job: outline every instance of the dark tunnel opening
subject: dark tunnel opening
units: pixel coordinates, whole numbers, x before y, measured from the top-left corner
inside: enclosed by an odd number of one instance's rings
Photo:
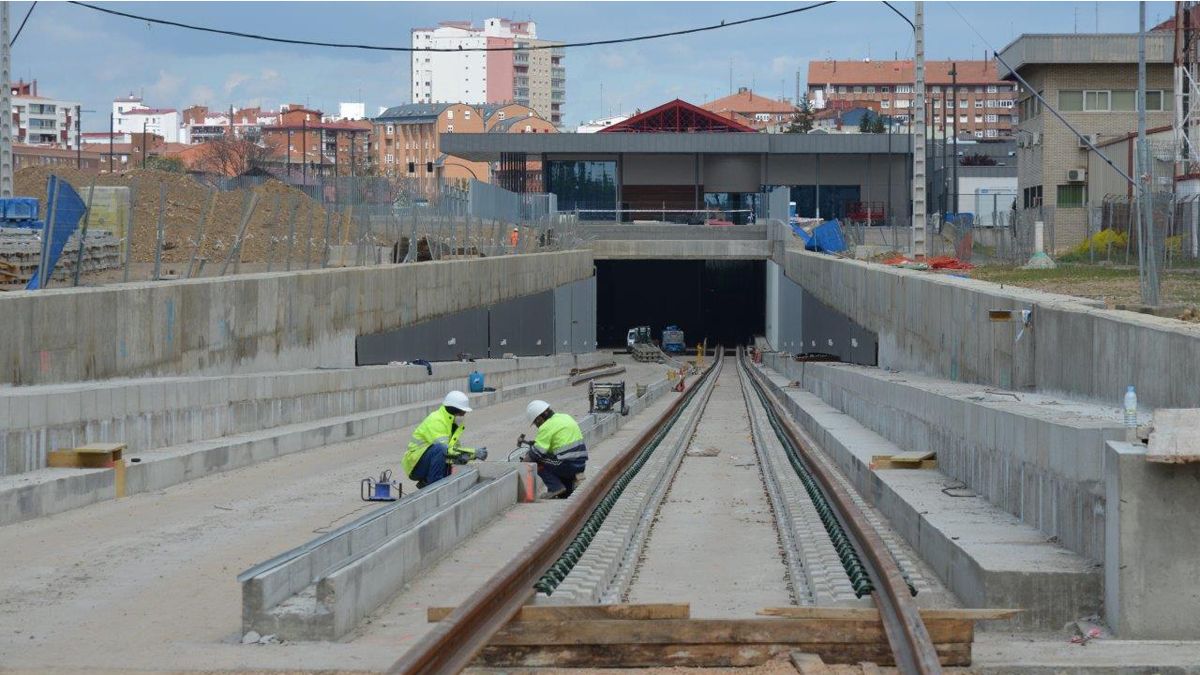
[[[600,348],[624,348],[627,330],[636,326],[649,325],[656,342],[667,325],[677,325],[683,330],[689,349],[706,337],[710,347],[719,344],[729,347],[749,343],[754,336],[765,333],[765,262],[760,260],[663,260],[607,261],[596,261],[597,277],[597,340]]]

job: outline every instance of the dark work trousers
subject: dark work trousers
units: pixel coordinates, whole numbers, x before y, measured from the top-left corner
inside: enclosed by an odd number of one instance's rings
[[[417,481],[419,489],[446,478],[450,473],[450,468],[447,463],[447,454],[448,446],[443,443],[436,443],[429,446],[421,456],[414,468],[410,479]]]
[[[546,486],[548,491],[552,493],[565,488],[565,492],[560,497],[567,498],[575,489],[577,476],[585,470],[586,458],[578,460],[566,460],[556,465],[540,462],[538,464],[538,474]]]

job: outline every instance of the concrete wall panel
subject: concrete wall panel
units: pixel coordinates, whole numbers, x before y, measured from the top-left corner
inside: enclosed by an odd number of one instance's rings
[[[356,336],[392,330],[471,308],[488,306],[516,297],[549,290],[592,275],[591,251],[582,250],[491,258],[235,276],[220,278],[122,284],[93,288],[11,292],[0,296],[0,337],[0,381],[17,385],[54,383],[118,377],[184,374],[206,374],[354,365]],[[10,317],[26,317],[12,325]]]
[[[900,269],[790,249],[779,256],[786,274],[814,297],[879,337],[879,366],[929,374],[952,380],[1064,393],[1075,397],[1118,404],[1127,385],[1134,384],[1143,407],[1200,408],[1200,326],[1171,319],[1106,309],[1096,301],[998,285],[974,280]],[[989,320],[989,309],[1010,310],[1018,320],[998,323]],[[1021,310],[1032,310],[1030,326],[1023,326],[1019,319]]]
[[[512,353],[521,356],[545,355],[554,353],[554,292],[547,291],[506,301],[493,306],[488,311],[488,343],[491,356],[500,356],[506,353]]]
[[[696,179],[695,164],[695,155],[646,155],[628,154],[623,157],[622,172],[623,185],[693,185]]]

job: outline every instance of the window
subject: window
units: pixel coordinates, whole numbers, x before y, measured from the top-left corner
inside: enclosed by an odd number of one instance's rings
[[[446,132],[449,133],[453,133],[454,131],[454,125],[452,124],[448,124],[446,128]]]
[[[896,93],[912,93],[912,85],[897,85],[895,89]]]
[[[1042,186],[1038,186],[1023,188],[1023,204],[1024,208],[1034,208],[1042,206],[1043,200],[1043,193]]]
[[[896,108],[901,109],[909,108],[911,104],[911,101],[907,99],[896,100]]]
[[[959,118],[959,123],[962,124],[966,124],[968,121],[968,116],[966,115],[960,115]]]
[[[853,91],[853,93],[861,93],[864,91],[863,90],[862,86],[854,86]]]
[[[1090,91],[1084,90],[1084,111],[1108,111],[1111,107],[1111,92],[1098,90],[1094,91]]]
[[[998,121],[998,116],[994,114],[990,114],[986,116],[986,121],[989,123],[997,123]]]
[[[984,102],[984,100],[980,99],[978,99],[974,101],[974,107],[977,109],[982,109],[985,107]]]
[[[982,130],[976,130],[973,135],[977,138],[983,138],[984,135]]]
[[[939,100],[934,100],[932,104],[934,109],[941,109],[943,103]]]
[[[881,100],[880,105],[881,109],[889,109],[890,107],[890,101],[885,100]]]
[[[997,105],[997,101],[994,99],[988,99],[986,102],[986,107],[989,108],[994,108],[998,107]]]
[[[392,153],[388,153],[385,160],[386,164],[393,164],[394,162],[394,156]]]
[[[999,100],[998,103],[998,107],[1005,109],[1010,109],[1014,107],[1014,101],[1010,100]]]
[[[1021,119],[1029,120],[1035,117],[1041,113],[1042,104],[1036,97],[1030,96],[1021,100],[1019,104],[1019,115]],[[1060,109],[1061,107],[1061,96],[1062,92],[1060,92]],[[1042,95],[1041,91],[1038,95]]]
[[[974,92],[978,94],[980,94],[984,93],[984,87],[982,86],[975,86],[974,88]]]
[[[394,125],[390,124],[386,126],[386,134],[389,135],[393,135],[394,133]]]
[[[504,120],[506,116],[506,114],[504,111],[500,111],[496,114],[499,120]]]
[[[985,136],[989,138],[998,138],[998,131],[995,129],[986,129]]]
[[[1149,89],[1146,93],[1146,111],[1161,111],[1166,110],[1164,103],[1166,99],[1162,90],[1151,91]]]
[[[762,122],[770,122],[770,114],[766,113],[755,113],[755,121]]]
[[[890,91],[890,86],[882,86],[878,90],[882,93],[889,93]]]
[[[996,93],[997,91],[997,86],[995,85],[988,85],[987,88],[987,93]]]
[[[948,125],[952,125],[954,120],[953,116],[946,116],[945,119],[945,124]]]
[[[533,131],[532,130],[531,125],[525,125],[524,130],[525,133],[529,133]]]
[[[974,120],[976,124],[982,124],[984,119],[982,115],[975,115]]]
[[[454,119],[454,111],[452,110],[448,110],[447,113],[447,119],[452,120]]]
[[[876,89],[875,86],[867,86],[866,88],[866,92],[869,93],[875,93]]]
[[[931,93],[941,93],[941,87],[939,86],[933,86],[931,89]]]
[[[846,86],[839,86],[838,89],[839,93],[843,94],[848,93],[847,88]]]
[[[470,111],[469,109],[464,111],[463,115],[464,119],[470,119],[471,117],[471,109]]]
[[[1057,206],[1060,208],[1073,208],[1084,207],[1086,200],[1086,188],[1084,184],[1057,185]]]

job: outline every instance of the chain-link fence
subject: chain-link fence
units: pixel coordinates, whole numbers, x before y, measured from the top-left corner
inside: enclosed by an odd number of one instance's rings
[[[554,194],[518,194],[484,182],[376,176],[277,176],[265,174],[232,178],[199,176],[195,179],[219,191],[254,190],[276,179],[300,191],[326,210],[326,221],[320,242],[326,253],[327,265],[343,266],[444,259],[448,257],[493,255],[573,248],[581,245],[574,220],[558,213]],[[298,234],[283,224],[270,233],[267,268],[275,266],[275,253],[292,250]],[[267,204],[274,212],[286,215],[291,204],[286,197],[275,196],[276,203]]]
[[[1185,264],[1193,265],[1200,260],[1200,194],[1182,196],[1167,192],[1157,192],[1153,194],[1152,227],[1142,230],[1143,235],[1139,237],[1139,223],[1141,216],[1138,198],[1125,195],[1106,195],[1100,204],[1089,210],[1088,239],[1070,253],[1070,257],[1087,261],[1105,261],[1123,265],[1138,265],[1139,251],[1144,245],[1143,238],[1149,238],[1156,261],[1168,267]]]

